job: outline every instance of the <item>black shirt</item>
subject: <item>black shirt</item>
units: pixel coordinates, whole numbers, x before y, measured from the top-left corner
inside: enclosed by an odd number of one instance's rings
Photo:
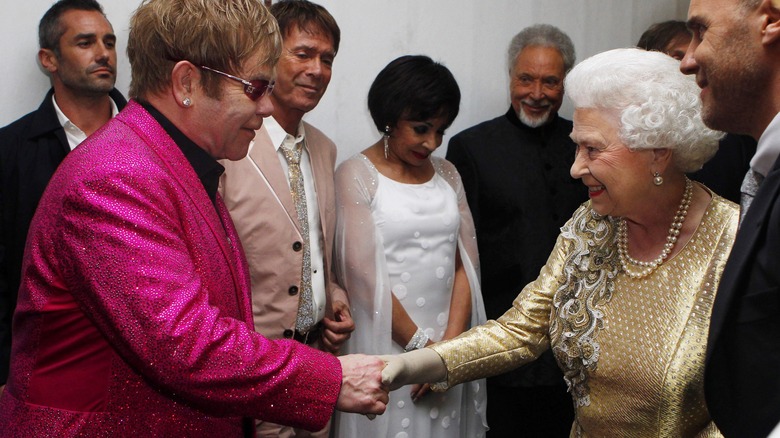
[[[220,164],[203,149],[181,132],[176,126],[154,107],[148,103],[138,101],[162,127],[181,150],[201,181],[208,195],[212,202],[216,207],[216,196],[220,177],[224,171],[224,167]]]

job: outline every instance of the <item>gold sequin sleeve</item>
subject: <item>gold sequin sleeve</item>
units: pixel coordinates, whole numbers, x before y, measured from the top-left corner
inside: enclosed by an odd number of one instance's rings
[[[562,267],[564,262],[567,243],[560,236],[548,260],[536,280],[528,284],[520,293],[509,310],[497,320],[491,320],[481,326],[475,327],[459,336],[448,341],[435,344],[431,347],[443,358],[448,371],[445,388],[467,381],[496,375],[516,368],[535,359],[550,346],[548,332],[550,320],[552,298],[561,280]]]

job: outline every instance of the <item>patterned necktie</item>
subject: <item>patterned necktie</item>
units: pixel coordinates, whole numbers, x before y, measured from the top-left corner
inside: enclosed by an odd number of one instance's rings
[[[280,147],[289,165],[289,178],[292,196],[301,228],[301,232],[303,243],[303,262],[301,278],[301,287],[296,325],[296,329],[301,333],[306,333],[315,325],[313,297],[311,279],[311,261],[308,216],[306,197],[303,178],[301,171],[300,162],[302,151],[302,143],[297,143],[294,148]]]
[[[757,192],[759,187],[765,177],[751,168],[746,174],[740,189],[741,193],[740,204],[740,215],[739,224],[741,225],[746,213],[750,206]]]

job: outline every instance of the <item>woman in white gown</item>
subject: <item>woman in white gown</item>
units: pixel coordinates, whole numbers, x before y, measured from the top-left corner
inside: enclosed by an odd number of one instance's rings
[[[383,138],[359,154],[342,163],[336,173],[337,208],[336,267],[341,284],[349,291],[356,329],[345,347],[348,353],[394,354],[413,350],[443,339],[449,339],[484,321],[485,315],[479,286],[477,249],[473,222],[459,176],[452,164],[430,154],[441,144],[444,131],[458,114],[460,94],[457,84],[448,69],[424,56],[404,56],[393,61],[381,71],[370,88],[368,102],[372,117]],[[483,437],[487,428],[485,418],[486,402],[484,381],[476,381],[445,393],[430,393],[428,385],[392,392],[386,413],[372,420],[356,414],[337,414],[336,429],[338,437],[382,437],[397,438],[420,437]]]

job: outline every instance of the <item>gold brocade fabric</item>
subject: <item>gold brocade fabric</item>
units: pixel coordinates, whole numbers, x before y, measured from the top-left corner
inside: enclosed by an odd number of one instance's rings
[[[525,287],[509,310],[500,318],[473,329],[454,339],[431,347],[441,355],[448,368],[447,386],[504,372],[530,361],[551,345],[569,387],[576,411],[571,437],[721,437],[709,417],[704,400],[703,385],[704,361],[710,314],[715,292],[737,230],[738,206],[714,195],[693,237],[681,251],[644,279],[632,279],[619,268],[616,241],[616,224],[610,219],[597,216],[586,202],[563,228],[555,247],[537,279]],[[522,433],[522,424],[518,424],[518,433]]]

